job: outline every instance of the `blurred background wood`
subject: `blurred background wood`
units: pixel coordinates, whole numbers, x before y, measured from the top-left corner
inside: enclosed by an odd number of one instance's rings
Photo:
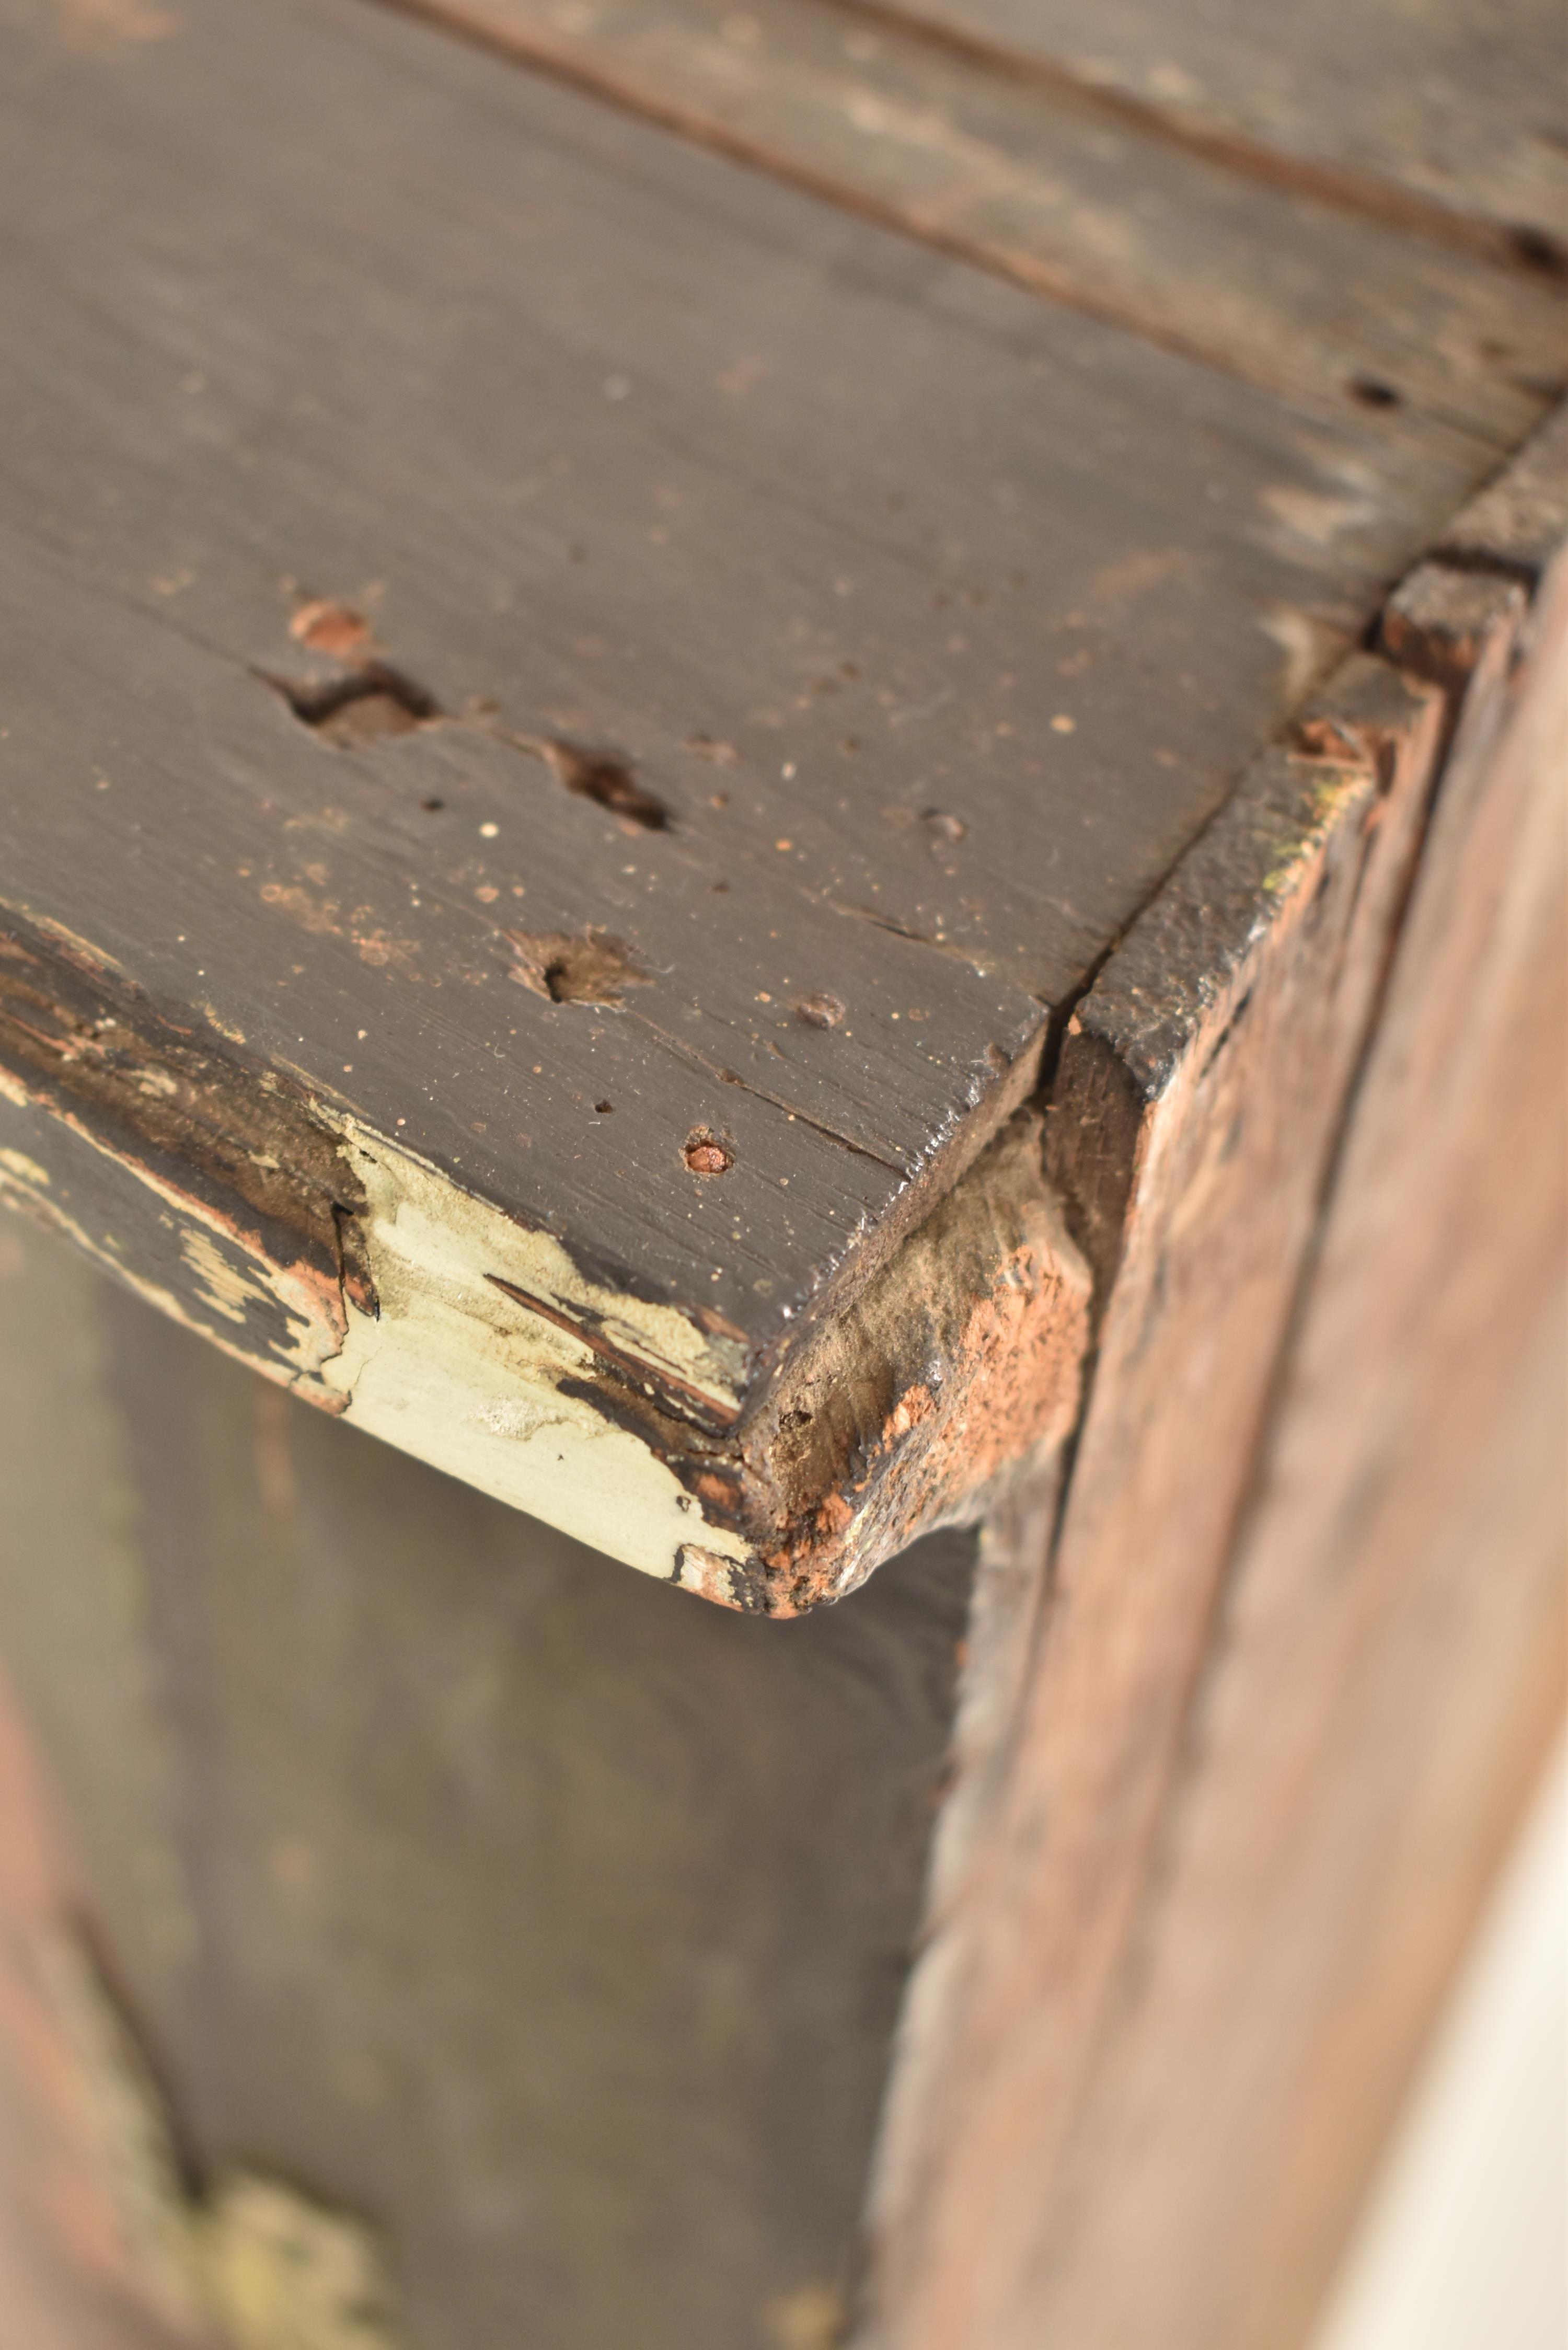
[[[8,1217],[0,1295],[0,1646],[67,1832],[108,1980],[168,2086],[176,2137],[199,2190],[241,2163],[371,2218],[387,2238],[410,2338],[458,2350],[639,2343],[651,2350],[773,2350],[793,2295],[835,2305],[845,2286],[943,1762],[969,1585],[969,1535],[937,1535],[877,1581],[868,1603],[777,1627],[692,1603],[310,1411]],[[47,2007],[36,1937],[24,1915],[13,1961]]]

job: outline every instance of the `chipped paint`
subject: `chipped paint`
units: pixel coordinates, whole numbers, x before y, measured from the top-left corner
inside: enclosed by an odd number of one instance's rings
[[[0,1194],[50,1222],[155,1305],[313,1403],[636,1568],[727,1607],[785,1617],[842,1596],[927,1526],[972,1515],[1005,1466],[1061,1436],[1075,1403],[1088,1287],[1044,1185],[1037,1113],[1018,1114],[919,1227],[814,1315],[796,1321],[770,1360],[700,1303],[652,1300],[579,1265],[559,1240],[467,1191],[452,1175],[272,1068],[257,1079],[191,1029],[172,1030],[78,951],[89,990],[66,984],[40,951],[17,944],[0,993],[0,1091],[16,1114],[0,1163]]]
[[[51,1180],[47,1170],[19,1149],[0,1148],[0,1170],[16,1183],[42,1191],[47,1189]]]
[[[74,1116],[36,1100],[12,1077],[0,1071],[0,1097],[13,1107],[46,1116],[84,1151],[161,1201],[177,1239],[178,1253],[192,1278],[189,1291],[132,1267],[70,1207],[38,1160],[14,1146],[0,1149],[0,1199],[53,1227],[99,1264],[161,1310],[272,1377],[308,1393],[342,1343],[342,1308],[337,1288],[302,1262],[285,1265],[263,1253],[239,1224],[192,1192],[182,1191]],[[265,1309],[274,1327],[281,1321],[286,1338],[265,1355],[214,1330],[199,1309],[203,1307],[229,1326],[244,1326],[249,1309]]]
[[[739,1409],[742,1352],[733,1340],[704,1331],[678,1309],[627,1296],[585,1276],[554,1236],[523,1227],[404,1149],[354,1125],[342,1146],[365,1191],[360,1224],[379,1314],[348,1305],[345,1343],[322,1377],[341,1398],[344,1419],[653,1575],[670,1580],[694,1532],[691,1494],[669,1461],[592,1400],[597,1387],[625,1392],[630,1382],[567,1323],[591,1315],[596,1334],[607,1333],[627,1362],[643,1367],[649,1401],[672,1386],[694,1394],[727,1418]],[[718,1556],[743,1565],[748,1547],[731,1529],[705,1523],[707,1543]],[[558,1308],[554,1317],[532,1310],[508,1292],[521,1291]]]

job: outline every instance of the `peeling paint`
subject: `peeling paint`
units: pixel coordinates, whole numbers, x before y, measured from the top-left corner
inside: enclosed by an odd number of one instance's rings
[[[0,1161],[0,1193],[49,1222],[151,1302],[309,1401],[638,1569],[728,1607],[784,1617],[841,1596],[928,1526],[973,1515],[1008,1465],[1060,1439],[1072,1415],[1087,1324],[1087,1282],[1047,1192],[1036,1112],[1018,1112],[916,1229],[792,1329],[768,1360],[700,1302],[652,1300],[579,1265],[555,1234],[510,1217],[438,1168],[273,1068],[251,1074],[191,1029],[171,1030],[99,965],[78,1002],[41,952],[11,945],[0,985],[0,1087],[16,1118]]]
[[[345,1343],[322,1377],[341,1396],[344,1419],[644,1571],[668,1580],[693,1531],[687,1486],[646,1441],[597,1410],[583,1391],[607,1376],[600,1354],[563,1325],[568,1313],[590,1313],[629,1359],[646,1364],[650,1389],[671,1377],[732,1416],[740,1404],[741,1350],[733,1341],[704,1331],[679,1310],[624,1295],[585,1277],[553,1236],[524,1228],[387,1139],[350,1125],[343,1148],[365,1190],[362,1234],[379,1311],[372,1316],[348,1303]],[[707,1538],[717,1555],[743,1564],[748,1551],[732,1531],[710,1524]],[[514,1301],[504,1284],[566,1309],[551,1320]]]

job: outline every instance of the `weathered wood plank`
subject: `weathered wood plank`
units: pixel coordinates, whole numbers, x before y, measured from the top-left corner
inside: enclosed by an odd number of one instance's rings
[[[882,2307],[890,2338],[903,2345],[1037,2342],[1054,2267],[1090,2294],[1089,2267],[1074,2268],[1078,2190],[1103,2199],[1095,2221],[1118,2244],[1096,2272],[1107,2313],[1158,2284],[1160,2258],[1127,2260],[1118,2162],[1085,2176],[1085,2117],[1148,1955],[1137,1925],[1162,1896],[1161,1820],[1190,1732],[1189,1695],[1199,1682],[1351,1078],[1376,1005],[1442,732],[1431,699],[1411,741],[1404,786],[1386,797],[1388,700],[1431,693],[1358,661],[1344,681],[1386,705],[1331,693],[1299,737],[1295,790],[1318,809],[1320,861],[1274,852],[1290,769],[1263,763],[1131,934],[1082,1005],[1058,1075],[1054,1160],[1075,1196],[1105,1301],[1097,1361],[1025,1690],[1007,1711],[1000,1780],[935,1926],[932,1992],[916,1987],[918,2034],[891,2107],[878,2199]],[[1192,2293],[1225,2297],[1248,2153],[1224,2119],[1215,2124],[1212,2166],[1226,2167],[1225,2257],[1192,2256]],[[1488,643],[1471,723],[1484,732],[1503,707],[1524,592],[1514,583]],[[1521,1617],[1503,1625],[1476,1720],[1508,1703],[1508,1674],[1533,1690],[1513,1638],[1532,1609],[1535,1551],[1521,1546]],[[1273,1650],[1303,1710],[1334,1708],[1332,1630],[1322,1675],[1308,1670],[1306,1638]],[[1210,2109],[1194,2085],[1148,2210],[1180,2209],[1196,2108]],[[1427,1345],[1411,1317],[1397,1336],[1414,1388],[1450,1375],[1449,1348]],[[1231,1994],[1207,2041],[1183,2040],[1180,2064],[1214,2066],[1244,2002],[1239,1979],[1225,1973]],[[1499,1738],[1490,1778],[1478,1727],[1475,1775],[1505,1805],[1520,1749]],[[1340,1471],[1314,1455],[1326,1513],[1361,1458],[1341,1448]],[[1441,1260],[1449,1226],[1428,1223],[1410,1178],[1408,1225]],[[1231,1746],[1230,1803],[1251,1804],[1252,1766]],[[1454,1478],[1489,1477],[1482,1451],[1453,1440]],[[1293,2218],[1280,2172],[1271,2225],[1306,2227],[1309,2195]],[[1260,1748],[1283,1687],[1251,1694]],[[1452,1167],[1490,1144],[1467,1111]],[[1402,1392],[1380,1336],[1364,1372]],[[1129,2343],[1170,2341],[1143,2302]],[[1556,441],[1546,435],[1521,463],[1540,474]],[[1492,516],[1520,509],[1506,483],[1490,495]],[[1074,2299],[1064,2338],[1085,2338],[1085,2303]],[[1197,2324],[1192,2342],[1255,2340]],[[1408,1552],[1389,1569],[1420,1578],[1428,1562]],[[1547,697],[1562,689],[1551,646],[1542,666]],[[1301,2238],[1296,2286],[1316,2289]],[[1143,2045],[1143,2082],[1168,2075]],[[1414,1764],[1406,1792],[1421,1804],[1426,1783]],[[1331,777],[1359,743],[1367,764]],[[1354,1781],[1327,1773],[1324,1804]],[[1526,1745],[1539,1713],[1521,1697]],[[1409,1149],[1438,1148],[1425,1126]]]
[[[1185,0],[1178,11],[1144,0],[896,0],[889,10],[1122,98],[1206,149],[1261,173],[1282,169],[1295,181],[1372,212],[1459,234],[1474,223],[1495,249],[1554,277],[1568,266],[1568,33],[1552,0],[1510,0],[1504,8],[1467,0],[1351,0],[1287,12],[1257,10],[1243,0]]]
[[[261,2174],[357,2215],[378,2232],[401,2315],[392,2341],[558,2350],[780,2350],[794,2311],[836,2307],[845,2285],[949,1731],[972,1539],[945,1534],[888,1569],[857,1604],[784,1628],[690,1605],[478,1494],[327,1421],[148,1309],[47,1238],[7,1218],[0,1233],[0,1644],[65,1822],[78,1874],[46,1926],[79,1908],[161,2079],[201,2209],[211,2214],[236,2170]],[[40,1920],[0,1914],[38,2003]]]
[[[1049,1440],[1073,1411],[1083,1275],[1016,1128],[958,1201],[971,1286],[932,1305],[951,1376],[933,1413],[929,1356],[858,1366],[843,1454],[797,1476],[818,1336],[874,1279],[897,1281],[896,1252],[1032,1088],[1050,1022],[1310,678],[1472,481],[1478,455],[1391,438],[1371,413],[1330,423],[928,254],[379,11],[295,3],[283,17],[205,0],[147,39],[79,50],[28,0],[3,16],[7,299],[23,320],[0,453],[7,1143],[12,1185],[208,1334],[348,1417],[651,1571],[784,1612],[850,1586],[917,1519],[974,1505],[962,1430],[981,1389],[1013,1452]],[[995,1388],[1011,1316],[1049,1377]]]
[[[742,160],[1033,287],[1333,413],[1351,401],[1380,412],[1390,432],[1418,435],[1424,420],[1512,447],[1568,374],[1568,305],[1549,283],[1534,285],[1409,233],[1243,174],[1105,106],[1093,93],[1008,71],[880,11],[872,21],[829,0],[758,0],[743,10],[709,0],[399,0],[414,13],[577,83]]]
[[[1001,2346],[1110,2338],[1132,2350],[1217,2350],[1305,2343],[1420,2052],[1560,1724],[1563,1702],[1568,1145],[1562,1076],[1568,1055],[1568,578],[1562,580],[1521,676],[1474,706],[1446,780],[1272,1429],[1231,1570],[1091,2094],[1075,2118],[1072,2162],[1002,2327],[979,2337]]]

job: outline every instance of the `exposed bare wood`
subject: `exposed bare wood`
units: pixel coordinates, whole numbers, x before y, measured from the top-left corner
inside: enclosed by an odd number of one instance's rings
[[[1568,574],[1563,576],[1521,673],[1474,699],[1449,771],[1275,1415],[1217,1615],[1133,1931],[1103,2023],[1096,2076],[1075,2119],[1071,2160],[987,2341],[1004,2350],[1058,2341],[1147,2350],[1239,2350],[1303,2344],[1427,2035],[1552,1743],[1564,1700],[1566,1526],[1561,1444],[1568,1415],[1568,1128],[1562,1087],[1568,1045]]]
[[[1348,1089],[1374,1016],[1444,735],[1441,702],[1366,660],[1355,662],[1299,730],[1294,751],[1261,765],[1102,973],[1063,1049],[1050,1159],[1076,1209],[1106,1302],[1099,1349],[1035,1660],[1013,1733],[1013,1766],[923,1967],[940,1967],[949,1995],[917,2008],[925,2037],[891,2103],[877,2202],[880,2320],[898,2346],[1039,2341],[1032,2273],[1076,2158],[1076,2122],[1112,2013],[1222,1577]],[[1511,634],[1506,625],[1488,640],[1480,701],[1503,695]]]

